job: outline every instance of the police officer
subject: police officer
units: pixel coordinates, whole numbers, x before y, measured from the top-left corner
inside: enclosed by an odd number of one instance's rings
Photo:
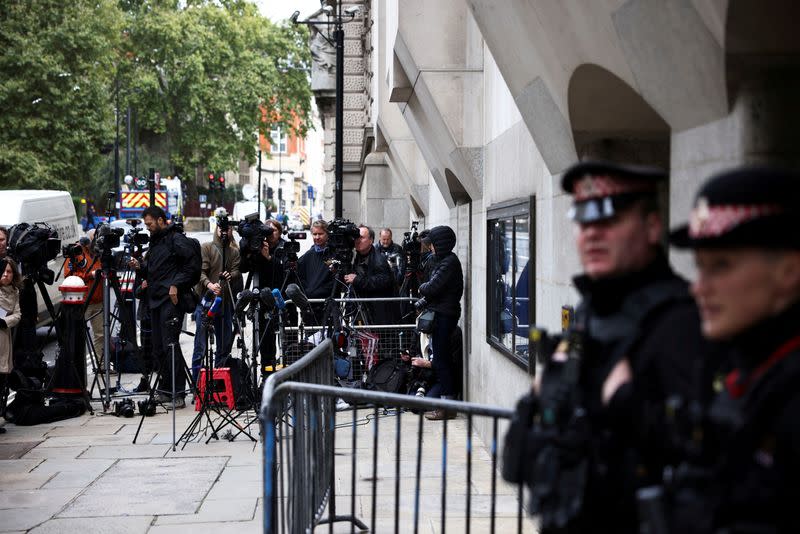
[[[562,177],[562,188],[574,198],[569,214],[576,227],[576,245],[584,272],[573,280],[582,298],[576,310],[573,328],[582,333],[583,345],[577,389],[585,424],[583,441],[578,448],[586,467],[579,470],[573,490],[579,494],[568,523],[558,525],[568,532],[638,532],[635,496],[636,488],[660,481],[664,465],[670,461],[670,451],[663,445],[660,430],[664,401],[670,396],[687,392],[691,387],[693,362],[703,350],[697,311],[688,291],[688,284],[672,271],[662,246],[663,226],[657,198],[659,185],[667,176],[659,169],[619,165],[605,162],[584,162],[571,167]],[[542,511],[543,532],[553,532],[552,516]]]
[[[691,288],[701,313],[703,335],[724,346],[732,371],[723,379],[724,386],[710,404],[710,441],[720,445],[714,454],[713,490],[702,491],[707,503],[703,510],[712,520],[714,532],[800,532],[800,516],[794,508],[800,499],[800,312],[800,174],[762,167],[733,169],[709,180],[698,193],[689,223],[671,234],[672,244],[693,249],[698,275]]]

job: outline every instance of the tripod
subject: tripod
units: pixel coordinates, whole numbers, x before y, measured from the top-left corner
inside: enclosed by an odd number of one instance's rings
[[[112,258],[104,252],[101,258],[101,277],[96,277],[87,295],[83,310],[84,313],[102,280],[103,292],[103,330],[104,334],[103,359],[100,365],[104,365],[105,375],[103,379],[104,388],[99,390],[102,399],[104,393],[103,406],[106,412],[110,406],[111,398],[110,378],[111,336],[112,329],[111,320],[114,315],[110,312],[111,298],[111,291],[113,290],[120,311],[121,322],[127,326],[129,332],[135,332],[135,320],[128,315],[131,311],[124,304],[124,300],[116,273],[111,264]],[[101,386],[98,378],[101,374],[96,366],[93,358],[93,370],[94,377],[90,392],[94,390],[95,385]],[[130,341],[138,351],[138,346],[134,335]]]
[[[207,315],[201,319],[204,323],[207,339],[206,339],[204,388],[201,396],[195,400],[200,403],[198,412],[177,441],[184,441],[183,450],[202,421],[206,420],[211,433],[206,442],[207,444],[212,438],[219,439],[219,431],[229,424],[236,426],[240,433],[244,433],[253,441],[257,441],[247,430],[236,422],[236,418],[232,415],[230,410],[225,408],[215,397],[216,389],[216,382],[214,376],[215,361],[213,316]],[[213,410],[223,421],[216,427],[210,415]]]
[[[151,386],[147,400],[140,404],[141,417],[136,432],[132,441],[135,444],[142,427],[145,417],[155,414],[156,405],[163,403],[163,401],[154,399],[157,392],[160,396],[168,390],[162,389],[164,378],[163,373],[165,369],[163,358],[157,362],[158,367],[155,381]],[[166,321],[165,326],[172,329],[178,329],[178,335],[173,342],[169,343],[171,362],[171,388],[170,388],[173,416],[173,451],[177,442],[175,438],[175,399],[178,392],[176,390],[175,345],[179,343],[180,328],[180,324],[182,320],[182,314],[181,314]],[[184,359],[181,359],[181,370],[185,375],[187,383],[192,390],[194,390],[194,384],[191,373]]]

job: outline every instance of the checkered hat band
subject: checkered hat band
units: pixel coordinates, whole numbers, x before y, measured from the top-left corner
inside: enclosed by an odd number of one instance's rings
[[[577,180],[573,188],[574,202],[581,202],[586,200],[630,193],[638,193],[651,192],[655,191],[655,185],[640,181],[628,180],[609,175],[587,175]]]
[[[783,208],[777,205],[762,204],[760,205],[729,205],[699,206],[692,211],[689,228],[689,236],[696,239],[717,237],[724,234],[740,224],[764,217],[776,215],[783,212]]]

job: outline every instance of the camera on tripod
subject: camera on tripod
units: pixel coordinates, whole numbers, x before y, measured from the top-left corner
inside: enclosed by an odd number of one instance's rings
[[[123,228],[115,228],[106,223],[101,223],[96,229],[92,245],[92,251],[97,255],[101,257],[111,257],[113,253],[113,249],[119,247],[121,243],[121,239],[125,232]]]
[[[285,231],[284,235],[290,240],[284,244],[283,248],[290,262],[297,262],[297,255],[300,250],[300,243],[296,240],[301,239],[306,239],[308,235],[304,232],[291,232]]]
[[[402,245],[402,249],[406,259],[406,271],[415,271],[419,270],[421,254],[421,241],[418,232],[418,221],[412,221],[410,230],[404,233],[404,237]]]
[[[254,213],[246,216],[243,220],[239,221],[228,220],[226,216],[218,217],[218,225],[223,229],[223,233],[227,231],[228,225],[236,224],[238,233],[241,237],[240,242],[240,250],[245,254],[258,254],[265,240],[272,235],[274,229],[259,219],[258,213]],[[219,223],[223,217],[225,221]]]
[[[20,223],[11,227],[8,234],[7,254],[22,265],[22,274],[27,277],[35,278],[49,285],[53,283],[56,274],[46,266],[49,261],[55,259],[61,249],[61,243],[56,230],[46,223],[42,222],[32,223]]]
[[[355,246],[355,241],[360,235],[360,229],[351,221],[346,219],[336,218],[329,223],[327,227],[328,233],[328,246],[332,248],[334,252],[335,259],[343,265],[349,265],[352,259],[352,252]]]

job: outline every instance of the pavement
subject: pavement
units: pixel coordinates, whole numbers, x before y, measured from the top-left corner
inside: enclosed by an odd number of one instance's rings
[[[173,452],[173,414],[162,409],[154,416],[144,419],[136,444],[132,442],[141,418],[116,417],[112,410],[104,413],[96,389],[92,403],[95,413],[58,422],[27,427],[5,424],[7,433],[0,435],[0,532],[166,534],[200,530],[217,534],[262,532],[262,443],[238,434],[233,441],[209,439],[210,431],[206,422]],[[412,531],[419,417],[409,413],[401,415],[401,430],[398,438],[395,413],[362,409],[357,411],[356,444],[352,444],[353,411],[337,413],[336,462],[337,514],[352,514],[372,525],[372,480],[376,479],[375,532],[394,531],[394,509],[401,510],[400,532]],[[472,479],[467,485],[466,475],[467,421],[462,416],[448,423],[447,502],[447,529],[452,532],[465,531],[465,492],[472,494],[472,532],[490,531],[492,464],[489,449],[476,438],[472,444]],[[442,422],[423,421],[419,532],[442,533],[440,508],[442,487]],[[517,489],[504,483],[498,474],[495,526],[497,532],[517,531]],[[394,501],[394,442],[402,438],[400,498]],[[193,405],[188,403],[186,409],[175,411],[175,431],[179,436],[196,415]],[[259,425],[252,410],[239,418],[259,440]],[[122,374],[119,381],[123,389],[132,390],[139,382],[139,374]],[[182,353],[190,359],[193,337],[181,336]],[[521,532],[536,532],[534,523],[525,516]],[[335,523],[334,532],[350,532],[350,523]],[[351,477],[355,466],[356,490],[351,492]],[[373,446],[375,433],[381,439],[379,448]],[[373,461],[377,461],[377,477],[372,474]],[[188,322],[187,330],[194,331],[194,323]],[[147,397],[139,394],[134,401]]]

